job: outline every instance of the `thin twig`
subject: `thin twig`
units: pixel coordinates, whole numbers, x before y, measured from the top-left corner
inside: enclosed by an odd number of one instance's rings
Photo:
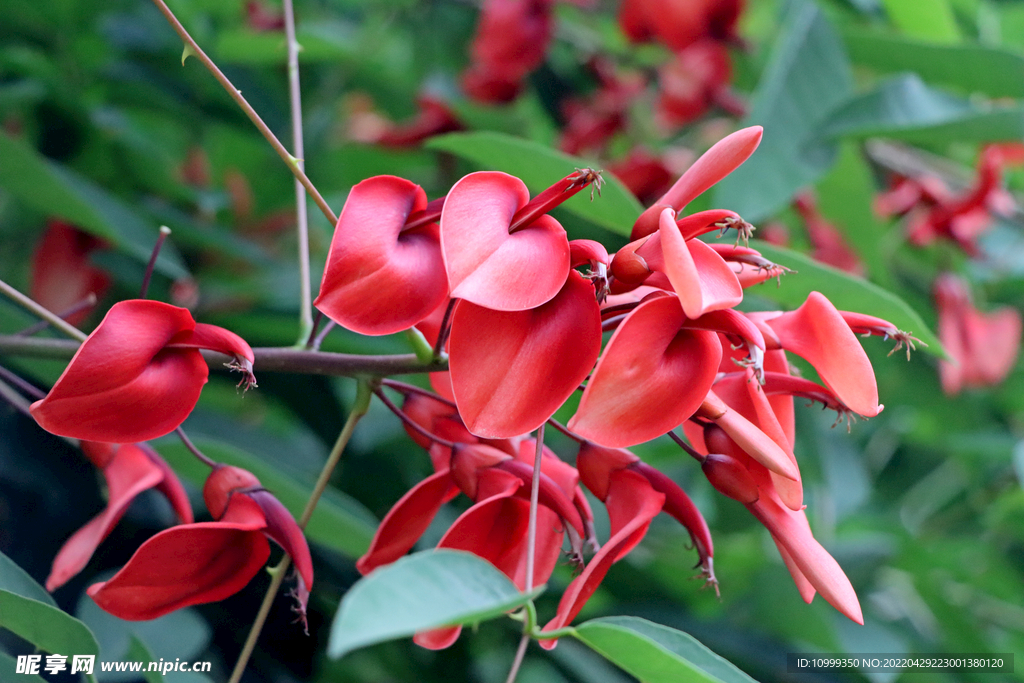
[[[174,430],[185,446],[195,457],[208,466],[212,468],[216,467],[217,463],[201,452],[188,437],[180,425]]]
[[[386,407],[398,417],[407,425],[425,437],[433,442],[448,448],[456,448],[456,443],[442,438],[429,431],[417,423],[411,418],[387,397],[383,390],[378,388],[373,391]]]
[[[70,337],[79,341],[85,341],[87,335],[65,321],[55,314],[0,279],[0,292],[38,317],[48,322],[54,327]]]
[[[29,401],[22,396],[19,392],[4,381],[0,379],[0,398],[25,415],[34,420],[31,414]]]
[[[21,393],[29,396],[34,400],[39,400],[45,397],[45,392],[30,383],[6,367],[0,366],[0,379],[16,387]]]
[[[418,386],[395,380],[385,378],[381,380],[381,384],[404,394],[415,393],[427,397],[457,410],[457,406],[455,402],[441,396],[430,390],[424,389]]]
[[[534,468],[531,489],[527,539],[527,562],[525,580],[525,592],[529,593],[533,591],[536,548],[537,518],[539,503],[539,493],[544,442],[545,423],[542,423],[537,431]],[[513,683],[524,658],[530,636],[527,631],[521,639],[511,668],[506,683]]]
[[[189,55],[193,55],[204,65],[249,118],[303,186],[323,213],[333,225],[337,222],[337,218],[310,180],[298,166],[298,160],[291,155],[241,94],[199,46],[178,20],[173,13],[162,0],[152,0],[185,44],[186,48],[183,59]]]
[[[329,319],[321,331],[316,335],[310,347],[313,351],[319,351],[320,348],[327,335],[333,330],[336,325],[335,321]]]
[[[441,357],[450,332],[450,322],[453,311],[459,299],[451,298],[447,306],[438,331],[438,335],[433,352],[435,358]]]
[[[159,230],[159,235],[152,251],[151,256],[146,268],[140,290],[139,298],[145,300],[158,257],[164,242],[171,233],[170,227],[165,226],[161,226]]]
[[[284,0],[283,6],[287,44],[287,62],[294,156],[296,168],[304,174],[304,146],[298,52],[299,47],[296,37],[294,13],[292,0]],[[305,191],[300,180],[296,177],[295,184],[298,252],[300,281],[300,313],[299,317],[300,331],[297,344],[301,346],[310,334],[313,326],[309,261],[308,221]]]
[[[553,418],[548,418],[547,423],[554,427],[558,431],[569,438],[579,443],[584,443],[586,439],[572,431]]]
[[[383,355],[362,355],[303,350],[290,347],[254,347],[255,364],[261,372],[277,372],[337,376],[391,375],[443,371],[447,370],[446,362],[423,363],[413,354]],[[0,354],[6,355],[69,360],[81,345],[77,342],[70,340],[24,337],[12,335],[0,335]],[[226,356],[205,350],[203,354],[211,368],[220,370],[227,360]]]
[[[61,319],[65,320],[79,312],[92,308],[97,302],[97,297],[95,293],[90,292],[80,301],[68,308],[58,313],[58,315]],[[15,333],[15,336],[31,336],[46,329],[51,324],[46,320],[41,320]]]
[[[336,468],[358,422],[367,412],[371,395],[368,384],[359,380],[355,403],[327,459],[298,523],[301,529],[305,528],[311,517]],[[277,566],[271,570],[273,578],[251,628],[245,644],[228,683],[238,683],[255,647],[273,602],[284,579],[291,562],[291,557],[285,554]]]
[[[687,453],[700,462],[705,461],[705,456],[701,454],[686,442],[673,431],[668,431],[668,436]]]

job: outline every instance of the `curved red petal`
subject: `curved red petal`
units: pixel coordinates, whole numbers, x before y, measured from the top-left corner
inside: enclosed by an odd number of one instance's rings
[[[625,447],[655,438],[673,429],[693,414],[703,401],[716,376],[722,353],[721,344],[716,333],[700,330],[681,329],[685,316],[676,297],[660,297],[644,302],[631,312],[612,336],[583,394],[578,411],[569,424],[570,429],[587,439],[608,447]]]
[[[225,355],[247,359],[251,364],[254,360],[254,355],[250,346],[238,335],[222,327],[197,322],[193,330],[180,333],[167,343],[167,347],[208,349]]]
[[[266,520],[265,534],[276,542],[290,557],[304,584],[305,590],[311,590],[313,583],[313,569],[311,555],[306,538],[292,515],[277,498],[267,491],[261,490],[242,495],[246,495],[258,504]]]
[[[439,510],[455,487],[448,470],[444,469],[417,484],[396,503],[381,522],[368,550],[356,563],[356,568],[364,575],[378,567],[395,561],[407,553],[426,530]]]
[[[676,211],[680,211],[695,198],[724,178],[743,163],[757,149],[763,134],[763,129],[759,126],[752,126],[732,133],[718,142],[694,162],[665,195],[655,203],[672,206]]]
[[[699,240],[683,240],[670,213],[666,212],[661,215],[659,231],[664,258],[664,271],[678,296],[688,318],[695,319],[710,311],[731,308],[742,301],[743,291],[735,273],[718,253]]]
[[[51,433],[84,440],[114,443],[132,443],[154,439],[169,433],[182,423],[195,406],[208,376],[208,368],[200,352],[194,349],[170,349],[159,352],[132,378],[120,385],[86,394],[66,395],[59,380],[47,397],[32,404],[31,411],[39,425]],[[95,373],[93,369],[75,368],[75,383]],[[71,371],[70,366],[63,377]]]
[[[856,413],[869,417],[877,415],[882,409],[878,402],[877,386],[872,366],[858,340],[834,305],[823,294],[811,292],[804,304],[795,310],[767,320],[766,324],[775,332],[785,350],[793,352],[806,360],[815,368],[825,385],[846,405]]]
[[[768,529],[776,540],[786,548],[796,566],[814,588],[835,608],[855,622],[863,624],[862,612],[855,592],[844,572],[832,556],[814,539],[804,513],[789,510],[768,496],[763,496],[757,502],[748,506],[753,513]]]
[[[427,649],[434,650],[446,649],[455,643],[461,633],[462,626],[454,626],[452,627],[445,627],[422,632],[415,634],[413,640],[416,644]]]
[[[557,296],[539,307],[525,311],[495,311],[466,301],[459,304],[454,314],[449,345],[449,365],[455,399],[467,428],[475,435],[487,438],[507,438],[530,432],[548,419],[589,374],[600,352],[601,336],[600,310],[591,283],[572,270]]]
[[[125,445],[118,449],[113,458],[104,468],[103,473],[107,482],[109,499],[105,510],[72,535],[64,544],[53,561],[51,572],[46,581],[46,589],[51,592],[60,587],[84,568],[98,546],[109,534],[120,520],[133,500],[142,492],[157,485],[164,478],[164,473],[141,449],[133,445]]]
[[[221,600],[241,590],[268,560],[270,552],[269,543],[260,530],[265,523],[257,504],[244,496],[234,496],[223,521],[177,526],[159,533],[144,543],[121,570],[108,581],[95,584],[86,591],[103,610],[128,621],[150,620],[184,607]]]
[[[426,195],[421,187],[407,180],[393,176],[377,176],[363,181],[352,188],[336,226],[316,305],[318,309],[343,327],[366,335],[383,335],[407,329],[429,315],[446,298],[448,285],[441,256],[439,229],[436,223],[402,232],[409,215],[427,207]]]
[[[564,627],[573,620],[599,586],[611,566],[643,538],[651,521],[661,510],[664,503],[664,495],[654,490],[650,484],[642,475],[626,470],[620,470],[612,474],[607,497],[605,502],[612,525],[617,531],[593,557],[581,574],[572,581],[561,598],[556,616],[541,629],[547,631]],[[552,649],[558,642],[553,640],[538,641],[546,649]]]
[[[510,235],[509,228],[515,212],[529,201],[529,192],[520,179],[498,172],[479,172],[465,176],[449,191],[441,217],[441,245],[452,296],[495,310],[514,311],[534,308],[553,298],[564,283],[569,270],[569,245],[564,229],[550,216],[542,216],[528,226]]]

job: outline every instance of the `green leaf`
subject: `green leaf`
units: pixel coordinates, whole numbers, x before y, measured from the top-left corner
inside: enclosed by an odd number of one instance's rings
[[[98,654],[98,645],[94,636],[85,624],[57,608],[39,601],[21,596],[5,590],[0,590],[0,627],[5,628],[44,651],[55,654],[67,654],[94,655]]]
[[[47,681],[37,674],[15,674],[18,660],[0,649],[0,679],[5,680],[15,680],[19,683],[47,683]],[[40,670],[42,670],[42,664],[45,664],[45,660],[41,663]]]
[[[25,204],[47,215],[61,218],[113,244],[143,263],[147,263],[158,235],[158,225],[150,225],[107,191],[71,170],[45,158],[24,144],[0,132],[0,185]],[[173,279],[177,279],[187,276],[188,272],[173,245],[164,245],[156,265],[156,270]]]
[[[0,589],[23,597],[31,599],[56,607],[56,603],[48,592],[7,556],[0,552]]]
[[[836,145],[812,136],[832,109],[847,99],[852,91],[851,69],[841,41],[832,26],[815,4],[801,0],[792,3],[768,65],[754,94],[744,125],[762,125],[765,133],[760,147],[749,160],[717,185],[713,205],[736,211],[749,221],[757,222],[787,205],[797,190],[813,182],[829,169],[836,157]]]
[[[1024,56],[1000,48],[978,45],[944,45],[909,38],[854,29],[842,32],[852,62],[886,73],[914,71],[925,80],[961,88],[968,92],[980,92],[993,97],[1024,97]]]
[[[150,621],[126,621],[101,610],[89,596],[83,594],[76,605],[75,616],[88,626],[96,637],[100,651],[100,657],[105,661],[142,661],[142,657],[134,656],[131,652],[137,642],[145,648],[150,662],[161,658],[167,661],[195,659],[209,644],[211,633],[210,628],[194,609],[182,609]],[[137,676],[131,672],[101,671],[96,672],[101,683],[137,680]]]
[[[863,279],[818,262],[807,256],[791,250],[755,240],[750,244],[767,259],[797,271],[783,276],[779,286],[771,280],[746,290],[750,294],[761,296],[789,308],[796,308],[804,302],[811,291],[821,292],[840,310],[862,313],[886,319],[899,329],[911,333],[927,345],[926,351],[938,357],[946,357],[944,349],[936,336],[913,309],[897,295]]]
[[[411,636],[417,632],[445,626],[476,623],[495,618],[525,603],[542,592],[543,586],[530,593],[521,593],[507,577],[487,561],[467,552],[448,550],[430,550],[411,555],[374,571],[355,584],[344,597],[335,616],[328,645],[328,656],[338,658],[355,649],[384,641]]]
[[[156,661],[143,642],[133,635],[130,641],[130,645],[125,657],[126,660],[131,661],[142,662],[144,671],[142,673],[143,679],[148,683],[163,683],[163,675],[158,671],[152,671],[148,670],[148,663]]]
[[[952,9],[946,0],[881,0],[891,21],[906,34],[913,37],[948,43],[954,43],[960,41],[960,35]]]
[[[690,683],[753,683],[753,679],[688,634],[637,617],[608,617],[585,622],[575,629],[575,637],[644,683],[676,683],[683,681]]]
[[[376,521],[371,513],[356,500],[337,490],[327,488],[305,530],[308,539],[339,551],[350,557],[359,557],[368,549],[376,529]],[[203,452],[216,461],[248,470],[255,475],[266,489],[274,495],[298,519],[313,488],[313,482],[304,483],[255,456],[231,445],[207,438],[194,438],[195,443]],[[209,468],[199,462],[182,444],[170,440],[159,443],[158,451],[179,475],[201,488],[209,474]]]
[[[452,153],[481,167],[500,170],[520,178],[535,195],[578,168],[597,167],[587,161],[573,157],[535,142],[496,132],[473,132],[469,133],[453,133],[432,138],[425,144],[428,148]],[[606,172],[600,198],[595,194],[592,202],[589,190],[585,190],[563,204],[562,208],[585,220],[621,235],[628,235],[636,219],[643,210],[642,205],[617,178]]]
[[[880,136],[910,141],[943,143],[953,139],[978,142],[988,141],[1015,140],[1024,136],[1024,108],[1018,106],[981,108],[967,100],[927,86],[916,74],[906,74],[886,80],[870,91],[851,99],[832,114],[819,132],[822,137],[853,137],[858,138]]]

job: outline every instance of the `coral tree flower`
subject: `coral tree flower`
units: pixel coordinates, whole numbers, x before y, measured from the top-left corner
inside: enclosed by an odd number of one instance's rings
[[[967,283],[962,278],[946,273],[937,278],[934,287],[934,295],[938,311],[938,332],[941,342],[954,362],[939,360],[939,374],[943,391],[948,395],[956,395],[964,388],[974,388],[996,385],[1002,382],[1014,367],[1020,348],[1022,332],[1022,317],[1019,311],[1008,306],[1000,307],[988,313],[983,313],[974,306]]]
[[[463,90],[472,98],[482,103],[503,103],[513,100],[520,92],[523,79],[542,63],[554,30],[553,6],[555,0],[486,0],[483,5],[477,30],[470,48],[471,64],[462,77]]]
[[[187,494],[177,477],[167,464],[152,448],[145,444],[106,444],[86,441],[81,444],[82,452],[102,472],[107,485],[109,499],[106,508],[67,540],[55,558],[46,585],[48,591],[54,591],[80,572],[87,564],[98,546],[110,533],[123,516],[134,499],[142,492],[152,488],[158,490],[166,497],[180,521],[186,525],[194,522]]]
[[[678,51],[705,37],[728,41],[736,40],[736,24],[744,6],[743,0],[624,0],[619,11],[620,26],[628,38],[635,42],[657,40],[673,50]]]
[[[324,314],[345,328],[367,335],[384,335],[407,329],[429,315],[447,295],[448,283],[441,257],[436,205],[428,205],[424,191],[415,183],[393,176],[376,176],[363,181],[353,187],[340,216],[335,230],[316,305]]]
[[[195,322],[190,313],[185,309],[150,300],[129,300],[115,304],[97,327],[82,344],[59,379],[45,398],[32,404],[31,414],[44,429],[58,435],[90,441],[113,443],[134,443],[159,437],[178,427],[194,408],[208,376],[208,367],[199,349],[216,351],[233,358],[229,366],[245,373],[242,381],[247,387],[256,385],[252,371],[253,353],[248,344],[234,333],[219,327]]]
[[[475,503],[454,522],[437,547],[465,550],[486,559],[508,576],[521,590],[525,588],[529,502],[536,442],[525,438],[482,443],[466,431],[455,412],[432,399],[410,396],[405,403],[406,414],[422,427],[433,429],[449,438],[466,440],[450,448],[436,443],[430,449],[436,472],[416,485],[386,514],[366,554],[355,565],[363,575],[394,561],[409,551],[433,520],[441,506],[463,491]],[[578,487],[577,470],[559,460],[549,449],[544,448],[542,455],[534,577],[536,584],[546,582],[561,555],[564,535],[568,535],[575,561],[581,561],[582,540],[592,537],[593,522],[590,509]],[[416,643],[432,649],[448,648],[457,638],[461,629],[453,626],[417,634]],[[424,435],[410,430],[410,436],[425,446]]]
[[[712,564],[713,546],[710,532],[704,519],[687,494],[670,478],[646,464],[628,450],[604,448],[585,441],[581,446],[577,459],[577,466],[582,483],[606,505],[611,522],[610,539],[591,559],[581,574],[570,583],[561,599],[556,616],[545,626],[543,630],[559,629],[572,621],[598,587],[613,563],[621,559],[642,540],[654,516],[663,511],[672,516],[686,528],[698,553],[697,565],[710,585],[717,586]],[[541,641],[542,646],[549,649],[555,646],[555,640]]]
[[[811,255],[814,259],[853,274],[863,276],[865,272],[864,264],[856,253],[850,246],[841,232],[820,213],[814,194],[808,190],[797,196],[793,205],[804,221],[812,247]]]
[[[59,314],[79,304],[91,293],[100,298],[107,292],[111,283],[110,277],[90,262],[90,254],[102,247],[102,241],[60,220],[51,220],[33,255],[32,266],[31,297],[49,310]],[[73,325],[80,323],[88,316],[89,310],[81,310],[67,316],[66,320]]]
[[[251,473],[236,467],[218,466],[207,480],[203,492],[206,505],[216,521],[180,525],[156,534],[142,545],[123,568],[109,580],[92,585],[87,592],[101,608],[117,617],[130,621],[149,620],[188,606],[221,600],[241,590],[266,562],[270,554],[268,537],[279,544],[292,559],[300,580],[299,595],[307,595],[313,581],[312,562],[306,540],[291,515],[275,497],[261,488],[259,481]],[[304,614],[305,605],[303,597],[299,604]]]

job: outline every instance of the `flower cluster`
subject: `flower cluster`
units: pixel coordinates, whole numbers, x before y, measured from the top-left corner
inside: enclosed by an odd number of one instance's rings
[[[877,196],[874,204],[875,212],[884,217],[899,216],[904,219],[907,238],[912,245],[922,247],[941,241],[952,243],[971,259],[978,260],[985,258],[977,240],[1001,217],[1010,216],[1017,208],[1014,199],[1003,186],[1004,168],[1024,164],[1024,146],[1015,143],[985,146],[978,157],[975,182],[961,193],[955,193],[937,176],[906,177],[896,176],[890,189]],[[1022,317],[1019,311],[1010,307],[1001,307],[988,313],[981,312],[974,305],[968,280],[962,276],[947,272],[938,275],[933,283],[933,296],[938,317],[938,335],[950,360],[939,360],[939,378],[944,393],[952,396],[964,389],[998,385],[1006,378],[1016,362],[1021,342]]]
[[[538,582],[547,579],[567,538],[571,560],[581,568],[547,629],[569,624],[612,566],[641,540],[652,518],[663,510],[685,526],[697,550],[700,572],[715,585],[712,540],[701,514],[678,485],[625,449],[683,427],[713,487],[746,505],[769,530],[806,601],[817,592],[853,621],[862,621],[857,595],[837,563],[814,539],[807,522],[794,443],[794,396],[814,400],[846,417],[880,413],[875,375],[856,334],[876,334],[909,346],[914,339],[882,319],[838,310],[816,291],[794,312],[738,312],[744,289],[786,272],[747,245],[705,243],[699,236],[733,227],[745,239],[754,228],[731,210],[711,210],[683,216],[685,206],[745,161],[761,141],[761,129],[753,126],[726,137],[704,154],[634,223],[630,243],[611,256],[598,242],[570,239],[548,211],[600,178],[593,170],[578,170],[532,198],[519,178],[496,172],[473,173],[459,180],[445,196],[429,202],[421,188],[401,178],[380,175],[354,186],[339,218],[316,306],[336,323],[363,334],[382,335],[416,326],[448,362],[449,371],[432,376],[436,396],[405,385],[405,408],[394,410],[405,420],[413,438],[430,451],[435,473],[415,486],[388,514],[358,568],[365,573],[397,559],[414,545],[442,505],[462,491],[474,502],[442,539],[440,547],[467,549],[489,560],[523,588],[526,559],[523,535],[536,441],[527,435],[548,421],[569,396],[582,388],[579,404],[565,431],[582,444],[574,470],[542,448],[539,490],[541,511],[534,571]],[[590,512],[577,484],[581,483],[607,506],[612,535],[602,546],[593,535]],[[817,371],[821,385],[793,373],[787,354],[799,355]],[[458,635],[457,628],[417,636],[428,647],[447,647]],[[597,550],[587,561],[584,546]]]

